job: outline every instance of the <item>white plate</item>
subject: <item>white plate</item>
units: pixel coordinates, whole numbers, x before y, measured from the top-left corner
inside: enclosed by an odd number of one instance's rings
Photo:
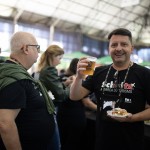
[[[146,125],[149,125],[150,127],[150,120],[146,121],[144,121],[145,126]]]
[[[107,111],[108,116],[115,117],[124,118],[128,116],[129,114],[128,113],[124,115],[122,115],[112,114],[112,113],[111,109],[110,111]]]

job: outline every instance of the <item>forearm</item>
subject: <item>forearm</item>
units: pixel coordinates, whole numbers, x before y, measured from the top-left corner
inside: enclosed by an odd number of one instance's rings
[[[132,115],[131,121],[133,122],[140,121],[150,120],[150,108],[149,108],[147,109],[146,109],[143,111]]]
[[[13,123],[9,125],[5,125],[5,127],[2,127],[0,133],[1,131],[1,137],[5,146],[7,150],[22,150],[20,142],[17,128],[15,123]]]
[[[72,84],[71,83],[70,92],[70,99],[73,100],[79,100],[83,98],[84,96],[82,93],[82,89],[81,91],[82,85],[82,79],[76,77]]]
[[[97,105],[90,100],[89,99],[87,103],[84,103],[86,107],[92,110],[96,111],[97,109]]]
[[[86,97],[82,99],[82,101],[85,107],[91,110],[92,110],[96,111],[97,109],[97,105],[88,97]]]

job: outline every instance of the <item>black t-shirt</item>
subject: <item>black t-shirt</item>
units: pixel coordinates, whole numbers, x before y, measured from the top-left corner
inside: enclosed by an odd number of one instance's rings
[[[149,100],[150,94],[149,90],[150,88],[150,70],[144,67],[138,65],[134,63],[131,67],[129,71],[129,73],[126,80],[124,84],[123,83],[124,78],[127,71],[127,69],[118,72],[118,86],[115,85],[114,76],[116,70],[112,67],[109,74],[108,75],[108,79],[106,84],[104,86],[104,80],[105,82],[106,75],[110,66],[107,66],[97,67],[93,76],[89,76],[83,83],[83,87],[84,87],[91,91],[95,93],[97,99],[104,110],[106,106],[111,106],[113,100],[114,102],[114,98],[111,102],[111,100],[103,99],[105,101],[102,101],[102,93],[104,93],[103,97],[107,98],[106,94],[107,95],[117,96],[120,90],[121,90],[121,96],[122,98],[121,107],[125,109],[129,112],[134,114],[144,110],[145,108],[146,100],[149,105],[150,103],[150,98]],[[136,149],[141,150],[143,140],[144,132],[144,126],[143,122],[138,122],[130,123],[111,121],[103,119],[103,115],[99,115],[101,114],[99,112],[97,115],[97,141],[96,145],[97,149],[108,150],[108,149],[113,147],[119,149],[129,149],[127,150]],[[118,87],[123,84],[123,88],[118,88]]]
[[[55,125],[54,122],[53,115],[50,115],[47,110],[45,101],[37,86],[30,80],[21,80],[11,84],[0,91],[0,109],[21,109],[21,110],[16,118],[16,122],[22,146],[24,145],[31,144],[31,142],[34,146],[34,143],[38,145],[40,143],[45,143],[49,141],[53,134],[54,129]]]

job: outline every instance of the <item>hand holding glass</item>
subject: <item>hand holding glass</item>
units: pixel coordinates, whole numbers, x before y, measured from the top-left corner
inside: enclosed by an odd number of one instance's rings
[[[83,74],[86,75],[93,75],[95,68],[97,58],[95,57],[90,56],[88,57],[87,58],[88,61],[89,59],[88,66],[84,67],[87,69],[85,70],[83,70]]]

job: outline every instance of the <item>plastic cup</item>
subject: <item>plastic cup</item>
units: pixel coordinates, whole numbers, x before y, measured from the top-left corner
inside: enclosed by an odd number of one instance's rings
[[[83,70],[83,74],[86,75],[93,75],[95,68],[97,58],[95,57],[90,56],[86,58],[89,60],[88,64],[89,65],[85,67],[86,69],[87,70]]]

